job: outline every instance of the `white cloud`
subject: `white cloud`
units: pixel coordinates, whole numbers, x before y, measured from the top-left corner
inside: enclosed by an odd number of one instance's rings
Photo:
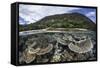
[[[88,17],[95,23],[96,23],[96,12],[94,11],[90,11],[92,12],[89,12],[85,15]]]
[[[95,16],[96,13],[94,12],[90,12],[85,15],[90,17],[91,16]]]
[[[31,5],[26,5],[20,4],[19,9],[19,16],[21,17],[26,21],[30,21],[28,22],[27,23],[27,24],[36,22],[37,21],[41,19],[46,16],[57,14],[68,13],[70,13],[70,11],[75,10],[77,10],[81,8],[77,8],[73,7],[75,8],[71,7],[64,7],[50,6],[45,6]],[[22,22],[20,24],[20,22],[19,20],[20,25]]]

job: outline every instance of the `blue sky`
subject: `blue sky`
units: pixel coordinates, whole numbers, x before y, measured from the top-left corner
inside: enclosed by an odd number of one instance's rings
[[[28,5],[20,4],[19,7],[19,24],[23,24],[21,25],[26,24],[34,23],[38,21],[46,16],[58,14],[69,13],[77,12],[83,14],[89,18],[94,22],[96,22],[96,9],[92,8],[86,8],[72,7],[65,7],[51,6],[46,6],[32,5]]]

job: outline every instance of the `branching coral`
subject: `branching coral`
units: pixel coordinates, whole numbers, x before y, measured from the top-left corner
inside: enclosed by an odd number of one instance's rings
[[[54,55],[51,61],[52,62],[57,62],[61,61],[61,55],[59,54],[55,54],[57,55]]]

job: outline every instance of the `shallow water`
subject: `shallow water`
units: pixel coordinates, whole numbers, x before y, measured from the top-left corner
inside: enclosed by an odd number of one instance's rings
[[[20,52],[19,58],[21,57],[23,58],[23,55],[22,54],[25,50],[26,49],[31,45],[34,41],[38,43],[34,46],[31,48],[39,48],[43,49],[41,48],[45,48],[49,45],[47,44],[53,44],[53,48],[50,52],[43,55],[39,55],[38,57],[38,54],[36,59],[29,63],[39,63],[54,62],[61,62],[74,61],[89,60],[95,60],[96,58],[96,46],[97,48],[96,43],[96,32],[92,31],[84,31],[86,32],[82,31],[68,31],[65,33],[53,33],[55,32],[51,33],[47,32],[49,33],[40,33],[28,35],[23,35],[19,36],[19,54]],[[79,54],[72,51],[68,48],[67,43],[64,47],[63,44],[60,43],[59,42],[57,46],[57,40],[54,38],[62,38],[60,39],[66,38],[64,39],[68,38],[70,39],[72,38],[77,41],[83,40],[87,38],[90,38],[93,44],[93,49],[91,49],[91,51],[85,53]],[[24,64],[25,62],[25,60],[20,61],[20,59],[19,59],[20,63],[20,64]],[[71,41],[69,40],[66,41],[70,41],[68,43],[72,42],[74,43],[72,39]],[[28,43],[28,44],[25,43],[29,42]]]

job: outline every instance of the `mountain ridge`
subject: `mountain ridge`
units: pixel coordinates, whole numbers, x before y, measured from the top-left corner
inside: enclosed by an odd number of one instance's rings
[[[84,15],[79,13],[65,13],[67,14],[63,13],[65,14],[59,14],[47,16],[40,20],[35,23],[33,23],[29,24],[24,27],[25,26],[21,26],[20,30],[20,31],[27,30],[42,29],[50,27],[53,28],[83,28],[91,30],[95,30],[96,26],[96,24],[94,22]],[[21,29],[22,28],[27,28],[25,29]]]

